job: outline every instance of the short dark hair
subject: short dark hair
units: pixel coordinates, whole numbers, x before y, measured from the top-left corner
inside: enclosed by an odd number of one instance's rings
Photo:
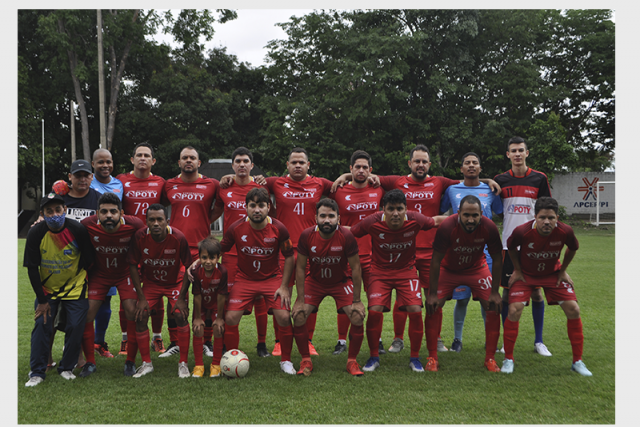
[[[180,153],[186,149],[192,150],[196,152],[198,158],[199,160],[199,154],[197,150],[197,149],[192,146],[189,146],[191,145],[183,147],[180,151]]]
[[[430,159],[430,154],[426,146],[421,144],[418,144],[411,150],[410,155],[410,159],[412,159],[415,151],[423,151],[427,153],[429,157],[429,161]]]
[[[461,163],[464,164],[465,159],[470,156],[475,156],[477,159],[479,164],[481,164],[481,159],[479,155],[474,152],[468,152],[464,154],[461,159]]]
[[[268,192],[265,188],[259,187],[261,188],[254,188],[249,191],[246,196],[246,204],[248,204],[252,201],[256,203],[265,203],[270,204],[270,200]]]
[[[155,158],[154,151],[154,150],[150,143],[149,143],[145,141],[145,142],[140,143],[135,146],[133,152],[132,157],[135,157],[135,155],[137,151],[138,148],[142,147],[146,147],[150,149],[152,158]]]
[[[147,208],[147,216],[149,211],[163,211],[165,218],[168,219],[167,211],[165,206],[159,203],[154,203]]]
[[[480,201],[476,196],[472,195],[468,195],[463,198],[462,199],[459,206],[459,210],[461,210],[463,205],[463,204],[467,203],[468,204],[477,204],[482,212],[482,205]]]
[[[554,211],[558,215],[559,210],[559,206],[557,200],[551,197],[544,196],[537,199],[535,205],[534,210],[534,214],[537,215],[541,210],[550,209]]]
[[[402,191],[398,189],[394,189],[385,193],[382,199],[382,204],[384,208],[389,204],[403,204],[406,206],[407,202],[406,201],[406,197]]]
[[[111,192],[104,192],[100,197],[98,201],[98,209],[99,211],[101,205],[104,204],[113,204],[117,206],[118,210],[122,210],[122,203],[120,199],[115,193]]]
[[[362,150],[355,150],[350,159],[350,165],[353,166],[358,159],[363,159],[367,160],[369,166],[371,167],[371,163],[372,163],[370,155],[366,152]]]
[[[234,162],[235,158],[240,155],[247,155],[250,159],[252,163],[253,161],[253,156],[251,151],[244,147],[238,147],[233,151],[232,156],[232,162]]]
[[[206,251],[210,257],[216,256],[221,254],[221,245],[217,238],[210,236],[201,241],[198,245],[199,254],[201,254]]]
[[[328,198],[322,198],[316,205],[316,213],[318,212],[321,207],[327,207],[339,214],[339,208],[337,203],[335,200]]]
[[[306,155],[307,161],[309,160],[309,156],[307,152],[304,148],[298,147],[294,148],[293,148],[288,157],[290,160],[291,155],[294,153],[302,153]]]
[[[507,151],[509,151],[509,149],[510,145],[515,144],[525,143],[525,149],[528,149],[526,141],[521,137],[517,136],[513,136],[508,142],[507,147]]]

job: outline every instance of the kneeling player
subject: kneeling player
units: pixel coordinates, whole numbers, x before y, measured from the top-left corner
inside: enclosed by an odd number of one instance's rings
[[[465,285],[471,289],[474,299],[479,300],[486,312],[485,333],[486,340],[485,355],[485,367],[492,372],[501,371],[494,359],[500,332],[500,313],[502,300],[498,291],[502,267],[500,234],[494,223],[486,217],[482,216],[482,208],[480,200],[471,194],[461,200],[458,213],[450,216],[441,224],[435,236],[433,247],[433,256],[430,273],[430,286],[426,309],[428,313],[437,313],[458,286]],[[430,325],[425,334],[430,350],[425,369],[435,372],[439,369],[438,356],[435,344],[439,332],[437,328]],[[493,260],[492,271],[490,272],[485,261],[484,250],[485,244]]]
[[[573,282],[566,271],[580,246],[571,227],[558,221],[558,202],[550,197],[540,197],[535,204],[535,219],[517,227],[507,241],[509,254],[514,266],[514,271],[509,281],[509,309],[508,316],[504,324],[504,335],[505,357],[501,371],[505,373],[512,373],[514,368],[513,353],[518,333],[519,321],[524,305],[529,299],[533,290],[537,287],[543,287],[548,305],[560,305],[566,315],[568,335],[572,347],[573,359],[572,370],[584,376],[591,376],[592,374],[581,360],[584,340],[580,311],[573,287]],[[561,265],[559,260],[564,244],[567,248]]]
[[[361,270],[358,252],[358,246],[354,236],[348,229],[338,226],[340,217],[337,204],[334,200],[326,198],[319,201],[316,206],[316,226],[308,228],[302,232],[298,242],[298,256],[296,266],[296,284],[299,294],[292,311],[295,327],[304,327],[307,316],[317,310],[324,297],[330,296],[334,298],[338,312],[346,314],[351,320],[351,332],[348,352],[347,371],[356,376],[364,375],[356,361],[364,336],[363,322],[365,315],[365,310],[360,298]],[[302,360],[298,374],[305,374],[304,369],[308,368],[307,375],[313,368],[310,358]],[[309,263],[309,274],[305,277],[307,259]],[[304,306],[300,296],[304,294]]]

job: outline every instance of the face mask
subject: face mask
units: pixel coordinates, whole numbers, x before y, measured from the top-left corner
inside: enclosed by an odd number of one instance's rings
[[[47,217],[45,215],[45,221],[49,227],[55,230],[62,228],[65,222],[66,213],[62,213],[64,214]]]

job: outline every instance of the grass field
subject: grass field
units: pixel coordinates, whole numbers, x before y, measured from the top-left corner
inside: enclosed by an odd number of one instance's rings
[[[574,282],[581,310],[585,333],[584,360],[594,375],[588,379],[570,371],[571,353],[564,314],[558,306],[547,307],[543,339],[554,356],[545,358],[533,353],[533,326],[529,308],[524,310],[515,351],[515,372],[510,375],[487,372],[483,365],[484,332],[478,303],[470,303],[464,331],[464,350],[460,353],[440,353],[440,372],[416,374],[410,370],[408,348],[397,354],[382,354],[380,368],[357,379],[345,373],[346,352],[338,356],[331,355],[337,338],[335,306],[332,300],[325,300],[320,308],[314,342],[321,356],[313,356],[314,372],[310,377],[290,376],[280,372],[277,357],[257,358],[255,351],[255,324],[253,316],[246,316],[240,324],[240,348],[249,355],[252,364],[248,376],[242,380],[177,378],[177,356],[160,359],[152,352],[155,372],[141,379],[126,378],[122,373],[126,356],[97,360],[98,372],[89,378],[66,381],[54,371],[49,373],[45,382],[34,388],[24,388],[29,369],[30,333],[33,326],[33,292],[22,264],[24,240],[18,243],[18,363],[17,370],[18,424],[29,424],[380,424],[615,424],[615,229],[597,230],[575,227],[581,247],[569,270]],[[113,314],[106,340],[114,350],[121,340],[117,318],[118,298],[114,297],[112,303]],[[453,337],[452,302],[444,307],[442,335],[448,347]],[[381,336],[387,348],[393,337],[392,318],[387,314]],[[54,345],[54,360],[61,358],[63,341],[60,334]],[[366,338],[357,361],[362,365],[368,357]],[[273,346],[273,331],[270,318],[266,345]],[[300,358],[294,344],[293,363],[298,366]],[[421,352],[423,363],[427,353],[424,342]],[[497,364],[502,365],[503,354],[496,354]]]

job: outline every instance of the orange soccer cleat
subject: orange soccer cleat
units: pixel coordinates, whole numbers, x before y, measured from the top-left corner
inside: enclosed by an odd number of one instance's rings
[[[312,364],[311,360],[302,360],[300,364],[300,368],[297,373],[299,375],[310,376],[312,372],[313,368],[313,364]]]
[[[349,373],[354,376],[361,376],[365,373],[360,370],[360,367],[356,360],[350,360],[352,361],[348,361],[347,366],[346,368]]]
[[[426,371],[435,372],[437,372],[439,368],[439,364],[436,358],[432,357],[428,357],[426,361],[426,363],[425,367]]]
[[[501,370],[494,359],[490,359],[485,362],[485,366],[489,372],[501,372]]]

